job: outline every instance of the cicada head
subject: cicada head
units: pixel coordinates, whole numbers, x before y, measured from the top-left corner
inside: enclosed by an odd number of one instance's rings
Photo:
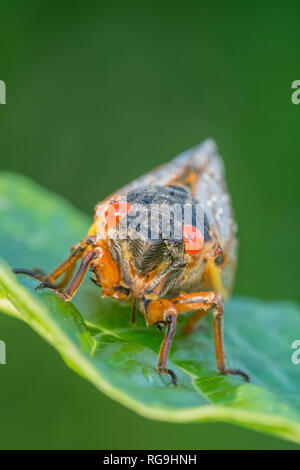
[[[146,293],[158,292],[159,287],[165,292],[184,272],[187,266],[195,262],[195,257],[200,257],[206,244],[210,239],[208,225],[203,208],[191,196],[185,186],[168,186],[164,187],[151,185],[142,187],[128,193],[126,198],[121,197],[116,201],[111,202],[105,213],[106,231],[112,254],[121,271],[126,285],[133,285],[136,278],[147,280],[143,285]]]

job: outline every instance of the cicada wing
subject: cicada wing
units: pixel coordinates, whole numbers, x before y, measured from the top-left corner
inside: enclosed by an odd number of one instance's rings
[[[226,299],[231,294],[233,287],[237,265],[237,256],[238,242],[235,236],[233,236],[232,240],[227,253],[226,262],[222,269],[221,280],[222,278],[222,283],[226,292]]]
[[[223,162],[218,153],[216,145],[211,144],[205,156],[199,155],[196,161],[200,163],[196,170],[197,174],[197,178],[195,186],[195,192],[194,196],[199,202],[203,204],[209,220],[210,227],[217,236],[220,243],[224,251],[228,255],[234,242],[236,230],[236,224],[234,218],[231,199],[225,180],[225,174]]]
[[[237,263],[237,253],[238,243],[236,237],[237,226],[234,217],[230,195],[228,191],[225,179],[225,172],[222,158],[219,156],[217,147],[213,142],[209,141],[206,146],[205,152],[200,148],[193,158],[197,176],[195,185],[194,196],[199,202],[203,204],[209,223],[210,228],[216,235],[225,255],[226,262],[222,270],[222,282],[225,291],[229,294],[232,289]]]
[[[185,178],[189,178],[193,182],[191,186],[193,195],[203,206],[208,219],[210,228],[215,234],[222,248],[225,255],[226,262],[222,270],[222,282],[224,286],[224,290],[229,294],[232,289],[237,262],[237,251],[238,243],[236,237],[237,226],[234,217],[232,206],[231,198],[226,185],[223,161],[218,152],[217,146],[213,140],[206,140],[201,144],[177,156],[171,163],[179,170],[176,178],[171,180],[172,184],[179,184],[183,182]]]

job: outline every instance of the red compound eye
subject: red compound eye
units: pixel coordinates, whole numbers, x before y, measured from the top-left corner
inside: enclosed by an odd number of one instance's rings
[[[128,214],[132,208],[131,204],[123,201],[119,201],[114,203],[110,205],[105,214],[105,216],[107,223],[110,228],[116,227],[121,218]]]
[[[183,229],[183,235],[186,253],[191,254],[196,254],[200,251],[202,250],[204,243],[204,239],[202,233],[195,227],[191,225],[184,225],[182,231]]]

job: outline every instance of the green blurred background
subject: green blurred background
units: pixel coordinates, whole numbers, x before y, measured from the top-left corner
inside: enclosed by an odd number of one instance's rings
[[[300,2],[254,1],[243,2],[221,1],[152,2],[92,1],[2,1],[0,17],[0,78],[7,84],[7,104],[0,106],[0,168],[26,174],[48,188],[63,195],[78,207],[92,215],[94,205],[116,188],[209,136],[215,138],[224,157],[239,228],[240,258],[235,293],[269,299],[278,298],[300,301],[298,232],[300,227],[299,198],[299,131],[300,107],[291,103],[291,82],[299,78]],[[0,316],[0,338],[7,343],[7,365],[0,368],[0,448],[106,448],[110,449],[223,448],[294,448],[298,446],[250,431],[223,424],[179,425],[147,421],[110,400],[68,369],[54,351],[27,327],[13,319]]]

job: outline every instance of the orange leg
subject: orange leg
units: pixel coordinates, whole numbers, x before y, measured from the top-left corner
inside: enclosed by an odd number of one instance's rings
[[[66,301],[70,301],[77,291],[88,269],[93,261],[102,256],[102,250],[97,248],[87,252],[82,258],[81,264],[74,278],[67,289],[62,290],[58,288],[52,284],[45,281],[40,284],[36,289],[40,289],[47,288],[53,290],[61,297]]]
[[[90,268],[95,277],[94,281],[102,290],[102,295],[109,295],[113,293],[114,297],[123,298],[128,297],[128,293],[114,291],[119,284],[119,270],[111,255],[108,247],[103,239],[99,241],[97,235],[89,235],[80,242],[72,246],[70,255],[51,273],[47,275],[38,270],[31,270],[17,268],[13,270],[16,274],[26,274],[42,282],[36,289],[40,289],[47,288],[53,290],[65,300],[71,300],[78,288],[88,268]],[[73,274],[77,261],[82,257],[82,262],[80,267],[69,287],[65,289]],[[63,276],[59,283],[54,284],[57,279]]]
[[[64,276],[60,283],[53,287],[59,288],[63,287],[67,284],[71,277],[74,271],[76,263],[82,256],[84,252],[89,246],[93,247],[95,245],[96,237],[94,236],[87,236],[79,243],[74,244],[71,248],[71,252],[68,258],[65,259],[53,272],[48,275],[37,269],[31,270],[20,268],[14,268],[13,272],[17,274],[23,274],[27,275],[47,284],[52,285],[60,276],[64,275]]]
[[[216,359],[218,371],[223,374],[227,374],[240,375],[245,381],[249,381],[248,375],[239,369],[226,369],[223,334],[223,316],[224,312],[223,303],[223,299],[220,294],[213,292],[199,292],[190,294],[182,293],[178,296],[170,300],[171,301],[179,313],[194,309],[199,309],[202,311],[200,317],[209,312],[213,307],[214,344],[215,342]]]
[[[57,288],[62,289],[66,287],[72,276],[73,275],[76,264],[77,263],[75,263],[71,265],[64,274],[63,277],[56,286]]]
[[[71,260],[70,261],[69,267],[67,267],[60,282],[56,284],[57,289],[62,289],[67,286],[67,285],[71,278],[74,272],[74,271],[78,257],[77,257],[81,252],[82,254],[82,246],[86,243],[85,239],[84,244],[78,243],[74,244],[71,248],[70,253]],[[47,277],[45,274],[44,279],[44,281]],[[50,274],[48,277],[52,276]]]
[[[173,384],[176,385],[177,381],[175,373],[171,370],[167,368],[167,362],[172,342],[175,332],[176,328],[177,312],[174,306],[170,301],[163,299],[159,299],[153,301],[149,303],[146,313],[147,325],[155,323],[160,326],[161,322],[167,326],[164,339],[161,345],[158,363],[157,367],[159,372],[162,373],[168,374],[171,376]]]
[[[240,375],[245,381],[249,381],[248,375],[242,371],[237,369],[226,369],[223,335],[223,300],[220,294],[213,292],[201,292],[188,294],[184,292],[169,300],[156,300],[151,302],[148,307],[148,312],[146,317],[149,324],[163,322],[167,322],[174,307],[177,314],[192,310],[201,310],[201,315],[198,314],[199,318],[213,309],[214,340],[215,346],[217,367],[219,372],[223,374],[227,374]],[[158,368],[160,371],[161,359],[164,358],[163,367],[166,368],[167,357],[175,329],[173,332],[174,326],[167,328],[166,335],[161,348]],[[171,375],[168,369],[164,370]],[[173,321],[173,325],[177,323]],[[173,314],[176,319],[176,314]]]
[[[180,313],[193,310],[200,310],[195,312],[188,321],[183,329],[183,334],[188,334],[192,332],[197,321],[206,315],[211,308],[213,303],[215,299],[215,294],[211,292],[204,292],[188,294],[182,292],[176,298],[171,299],[175,306],[176,310]]]
[[[84,238],[81,242],[76,244],[71,248],[71,252],[70,256],[63,261],[55,270],[43,279],[43,282],[53,284],[62,274],[66,274],[62,281],[61,286],[66,285],[72,274],[78,259],[82,257],[83,253],[88,247],[92,247],[95,245],[96,237],[92,235]]]
[[[176,385],[177,383],[177,379],[176,375],[172,370],[167,368],[167,363],[168,357],[172,342],[176,329],[177,314],[170,314],[167,319],[166,324],[167,322],[167,328],[164,339],[161,346],[159,355],[158,366],[157,366],[160,373],[166,373],[170,375],[172,379],[173,384]]]
[[[25,274],[30,276],[42,282],[37,287],[37,289],[47,288],[56,291],[61,297],[66,298],[62,290],[68,283],[72,276],[77,262],[83,255],[85,250],[89,248],[94,246],[96,241],[96,236],[91,235],[84,238],[81,242],[74,244],[71,248],[71,252],[68,258],[67,258],[51,273],[47,275],[38,270],[16,269],[12,270],[17,274]],[[63,276],[62,280],[54,286],[54,283],[60,276]],[[75,292],[71,295],[73,296]]]

